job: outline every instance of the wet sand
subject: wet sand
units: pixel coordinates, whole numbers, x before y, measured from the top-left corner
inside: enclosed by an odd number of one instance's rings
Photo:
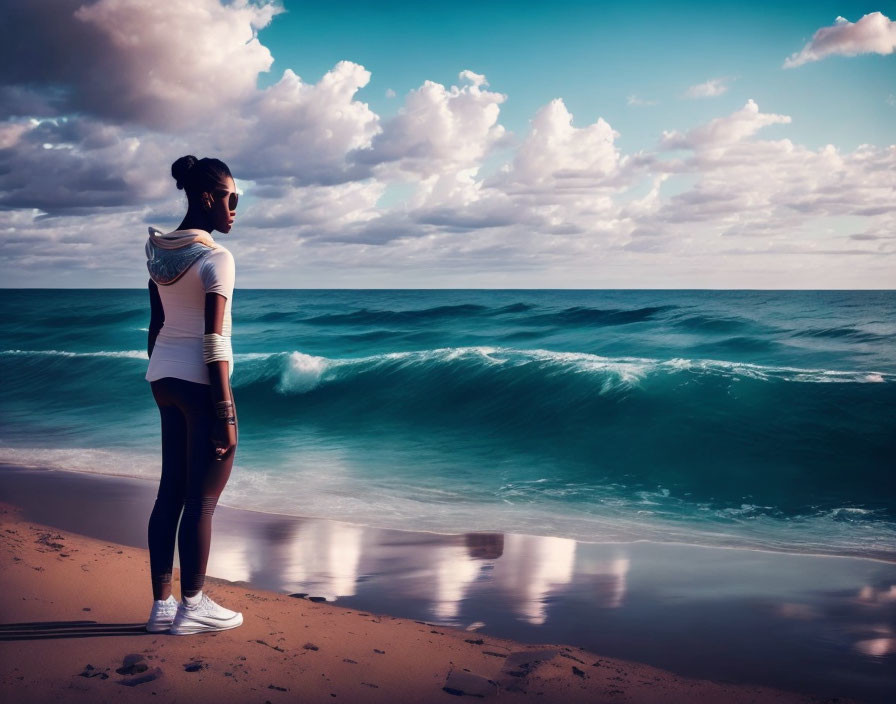
[[[2,466],[2,620],[0,685],[8,701],[95,701],[198,696],[197,701],[389,701],[434,701],[463,693],[545,701],[823,701],[828,698],[887,702],[895,690],[896,565],[874,560],[793,555],[654,543],[588,544],[556,538],[502,534],[445,535],[376,529],[341,522],[266,514],[220,506],[216,513],[208,591],[215,599],[244,613],[245,626],[228,632],[181,638],[141,632],[150,603],[145,532],[156,484],[142,480]],[[142,657],[133,674],[118,674],[126,655]],[[157,676],[125,688],[119,681]]]

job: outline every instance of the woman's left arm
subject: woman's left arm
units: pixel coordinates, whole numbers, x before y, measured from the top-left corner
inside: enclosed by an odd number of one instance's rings
[[[150,301],[151,316],[148,331],[148,346],[147,348],[148,356],[151,357],[157,336],[164,323],[164,312],[158,288],[155,282],[150,279],[148,284]]]

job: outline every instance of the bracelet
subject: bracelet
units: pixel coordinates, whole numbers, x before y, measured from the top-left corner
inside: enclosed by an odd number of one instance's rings
[[[206,364],[216,361],[226,361],[230,362],[232,358],[232,352],[230,338],[216,333],[207,333],[203,335],[203,359]]]

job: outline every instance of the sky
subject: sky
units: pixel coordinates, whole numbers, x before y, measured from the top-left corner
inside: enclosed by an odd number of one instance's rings
[[[238,288],[628,288],[893,289],[896,277],[896,2],[467,2],[307,2],[255,0],[46,0],[40,3],[0,2],[0,205],[0,287],[146,287],[144,247],[148,226],[174,231],[186,211],[186,201],[170,174],[171,163],[184,154],[219,157],[229,165],[242,196],[233,230],[215,237],[235,254]]]

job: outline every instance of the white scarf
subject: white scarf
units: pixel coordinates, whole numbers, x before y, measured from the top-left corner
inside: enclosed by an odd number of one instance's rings
[[[157,247],[168,250],[175,249],[192,244],[197,243],[203,244],[209,247],[214,248],[218,246],[210,233],[200,229],[193,229],[177,230],[166,234],[153,227],[149,227],[150,241]]]
[[[195,261],[219,247],[209,232],[197,229],[177,230],[167,234],[153,227],[149,227],[149,238],[144,246],[147,259],[147,268],[152,279],[157,285],[170,285],[179,279]]]

